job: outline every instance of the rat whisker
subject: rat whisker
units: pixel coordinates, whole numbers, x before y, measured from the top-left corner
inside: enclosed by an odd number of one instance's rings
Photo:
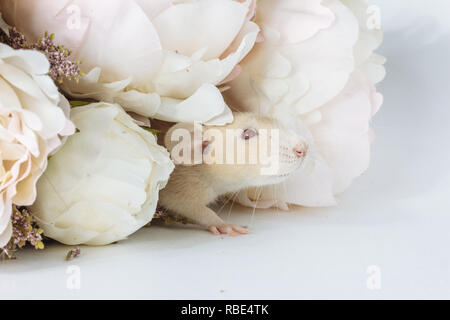
[[[283,188],[283,193],[284,191],[283,197],[286,198],[287,198],[287,182],[285,181],[284,180],[282,184]]]
[[[229,207],[228,218],[227,218],[229,221],[229,217],[230,218],[233,207],[239,193],[239,191],[234,194],[232,202],[230,208]]]
[[[272,194],[274,201],[276,201],[277,216],[280,216],[280,209],[278,203],[277,193],[277,189],[276,186],[271,187],[273,188],[272,190]]]
[[[218,214],[222,213],[221,212],[230,201],[231,201],[232,197],[234,197],[239,193],[237,192],[235,193],[234,193],[231,195],[226,197],[226,200],[221,207],[217,213]]]
[[[250,223],[250,227],[253,228],[254,220],[255,213],[258,205],[258,203],[261,197],[263,188],[261,185],[257,190],[258,190],[256,200],[256,202],[253,207],[253,210]]]
[[[166,186],[160,193],[160,205],[170,211],[195,222],[215,235],[226,234],[248,234],[248,229],[230,224],[223,219],[225,209],[227,206],[229,218],[235,204],[240,199],[238,190],[248,190],[249,204],[252,209],[250,225],[254,225],[255,216],[257,207],[268,207],[262,196],[264,191],[263,187],[275,183],[281,183],[298,169],[299,158],[303,155],[303,150],[298,149],[300,144],[305,145],[304,138],[270,117],[262,117],[248,112],[234,111],[234,121],[224,126],[202,125],[207,130],[214,130],[217,137],[225,137],[228,129],[234,131],[235,140],[230,150],[231,154],[225,154],[226,150],[222,156],[230,155],[232,160],[238,151],[244,155],[244,163],[233,166],[227,166],[225,170],[217,163],[206,166],[206,162],[200,165],[190,166],[177,165]],[[270,139],[279,139],[275,143],[281,148],[270,146],[277,155],[277,162],[266,168],[265,164],[251,162],[249,156],[261,156],[261,146]],[[195,126],[188,124],[179,123],[171,127],[165,136],[170,137],[179,129],[187,132],[190,136],[195,138]],[[260,114],[266,114],[264,105],[256,105],[254,111]],[[274,199],[278,198],[283,190],[267,190],[269,196],[273,193]],[[284,203],[276,202],[278,215],[284,208]],[[173,145],[166,141],[168,152],[172,152]],[[210,158],[214,159],[212,148],[206,152]],[[270,170],[267,174],[261,169],[276,169],[272,174]],[[279,131],[275,136],[271,130]],[[219,212],[213,211],[220,207]],[[254,144],[260,148],[253,148]],[[201,142],[210,142],[209,139]]]

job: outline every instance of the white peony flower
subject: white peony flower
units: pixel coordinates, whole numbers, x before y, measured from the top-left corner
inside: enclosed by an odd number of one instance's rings
[[[159,190],[164,187],[174,167],[167,151],[162,147],[158,146],[154,135],[138,126],[133,120],[120,106],[102,103],[72,109],[72,120],[80,131],[69,138],[65,145],[50,159],[46,175],[38,184],[38,196],[32,210],[45,235],[65,244],[72,245],[84,244],[91,245],[105,245],[124,239],[150,222],[155,212]]]
[[[6,45],[0,44],[0,248],[5,246],[10,240],[12,228],[11,223],[12,205],[23,206],[31,205],[35,201],[36,195],[36,183],[47,167],[47,157],[62,145],[63,136],[71,135],[75,129],[68,117],[70,107],[64,97],[60,96],[56,87],[48,75],[49,63],[45,56],[39,52],[28,50],[15,50]],[[0,24],[2,28],[6,26],[0,18]]]
[[[188,122],[195,121],[219,125],[232,121],[232,115],[217,86],[235,77],[239,72],[238,64],[252,48],[259,32],[258,26],[250,21],[255,9],[255,0],[68,0],[0,0],[1,9],[6,13],[7,20],[31,39],[39,38],[46,29],[56,34],[57,41],[72,50],[75,58],[83,61],[82,69],[88,74],[77,83],[66,81],[64,86],[71,95],[81,98],[92,98],[102,101],[119,103],[128,111],[162,120]]]
[[[326,206],[336,204],[335,195],[344,191],[352,181],[367,169],[370,157],[371,132],[368,122],[382,104],[382,96],[376,92],[374,85],[384,78],[384,58],[373,53],[382,41],[382,32],[368,24],[370,11],[363,0],[305,0],[301,1],[287,0],[257,0],[256,22],[261,26],[265,41],[257,45],[241,64],[243,73],[228,85],[232,88],[225,93],[227,102],[244,110],[269,115],[290,123],[292,118],[296,119],[297,130],[307,130],[301,134],[310,136],[315,155],[309,170],[300,170],[283,185],[264,188],[259,198],[260,190],[248,190],[240,194],[239,202],[246,205],[264,207],[278,206],[287,209],[286,203],[308,206]]]

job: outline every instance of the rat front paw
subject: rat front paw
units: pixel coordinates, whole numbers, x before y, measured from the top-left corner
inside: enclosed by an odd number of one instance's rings
[[[209,227],[209,231],[214,234],[217,235],[229,235],[231,236],[248,234],[249,232],[248,228],[246,227],[234,225],[226,224],[222,225]]]

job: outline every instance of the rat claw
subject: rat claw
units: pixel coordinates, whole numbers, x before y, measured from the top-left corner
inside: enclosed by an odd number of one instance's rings
[[[248,228],[246,227],[239,226],[233,225],[223,225],[219,226],[214,226],[209,228],[209,231],[216,235],[224,235],[235,236],[239,235],[248,234],[249,232]]]
[[[219,235],[221,234],[217,227],[211,227],[210,226],[209,231],[215,235]]]
[[[249,231],[247,227],[236,226],[232,226],[233,230],[234,231],[239,234],[248,234],[249,232]]]

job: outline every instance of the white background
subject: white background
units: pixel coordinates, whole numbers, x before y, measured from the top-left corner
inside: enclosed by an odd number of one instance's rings
[[[386,40],[380,50],[388,59],[388,76],[379,88],[385,96],[385,104],[373,123],[378,138],[374,144],[371,169],[342,196],[338,207],[326,209],[300,209],[291,213],[257,212],[249,236],[236,238],[216,237],[199,230],[158,227],[142,230],[125,242],[102,248],[82,248],[82,257],[68,263],[63,260],[68,248],[53,244],[40,253],[30,250],[20,253],[19,260],[0,264],[0,298],[135,298],[238,299],[359,298],[363,299],[400,298],[450,298],[450,8],[449,0],[371,0],[381,7]],[[81,290],[67,290],[67,268],[75,264],[81,272]],[[230,221],[247,225],[251,220],[252,210],[234,207]],[[369,290],[367,267],[377,265],[381,282],[381,290]]]

